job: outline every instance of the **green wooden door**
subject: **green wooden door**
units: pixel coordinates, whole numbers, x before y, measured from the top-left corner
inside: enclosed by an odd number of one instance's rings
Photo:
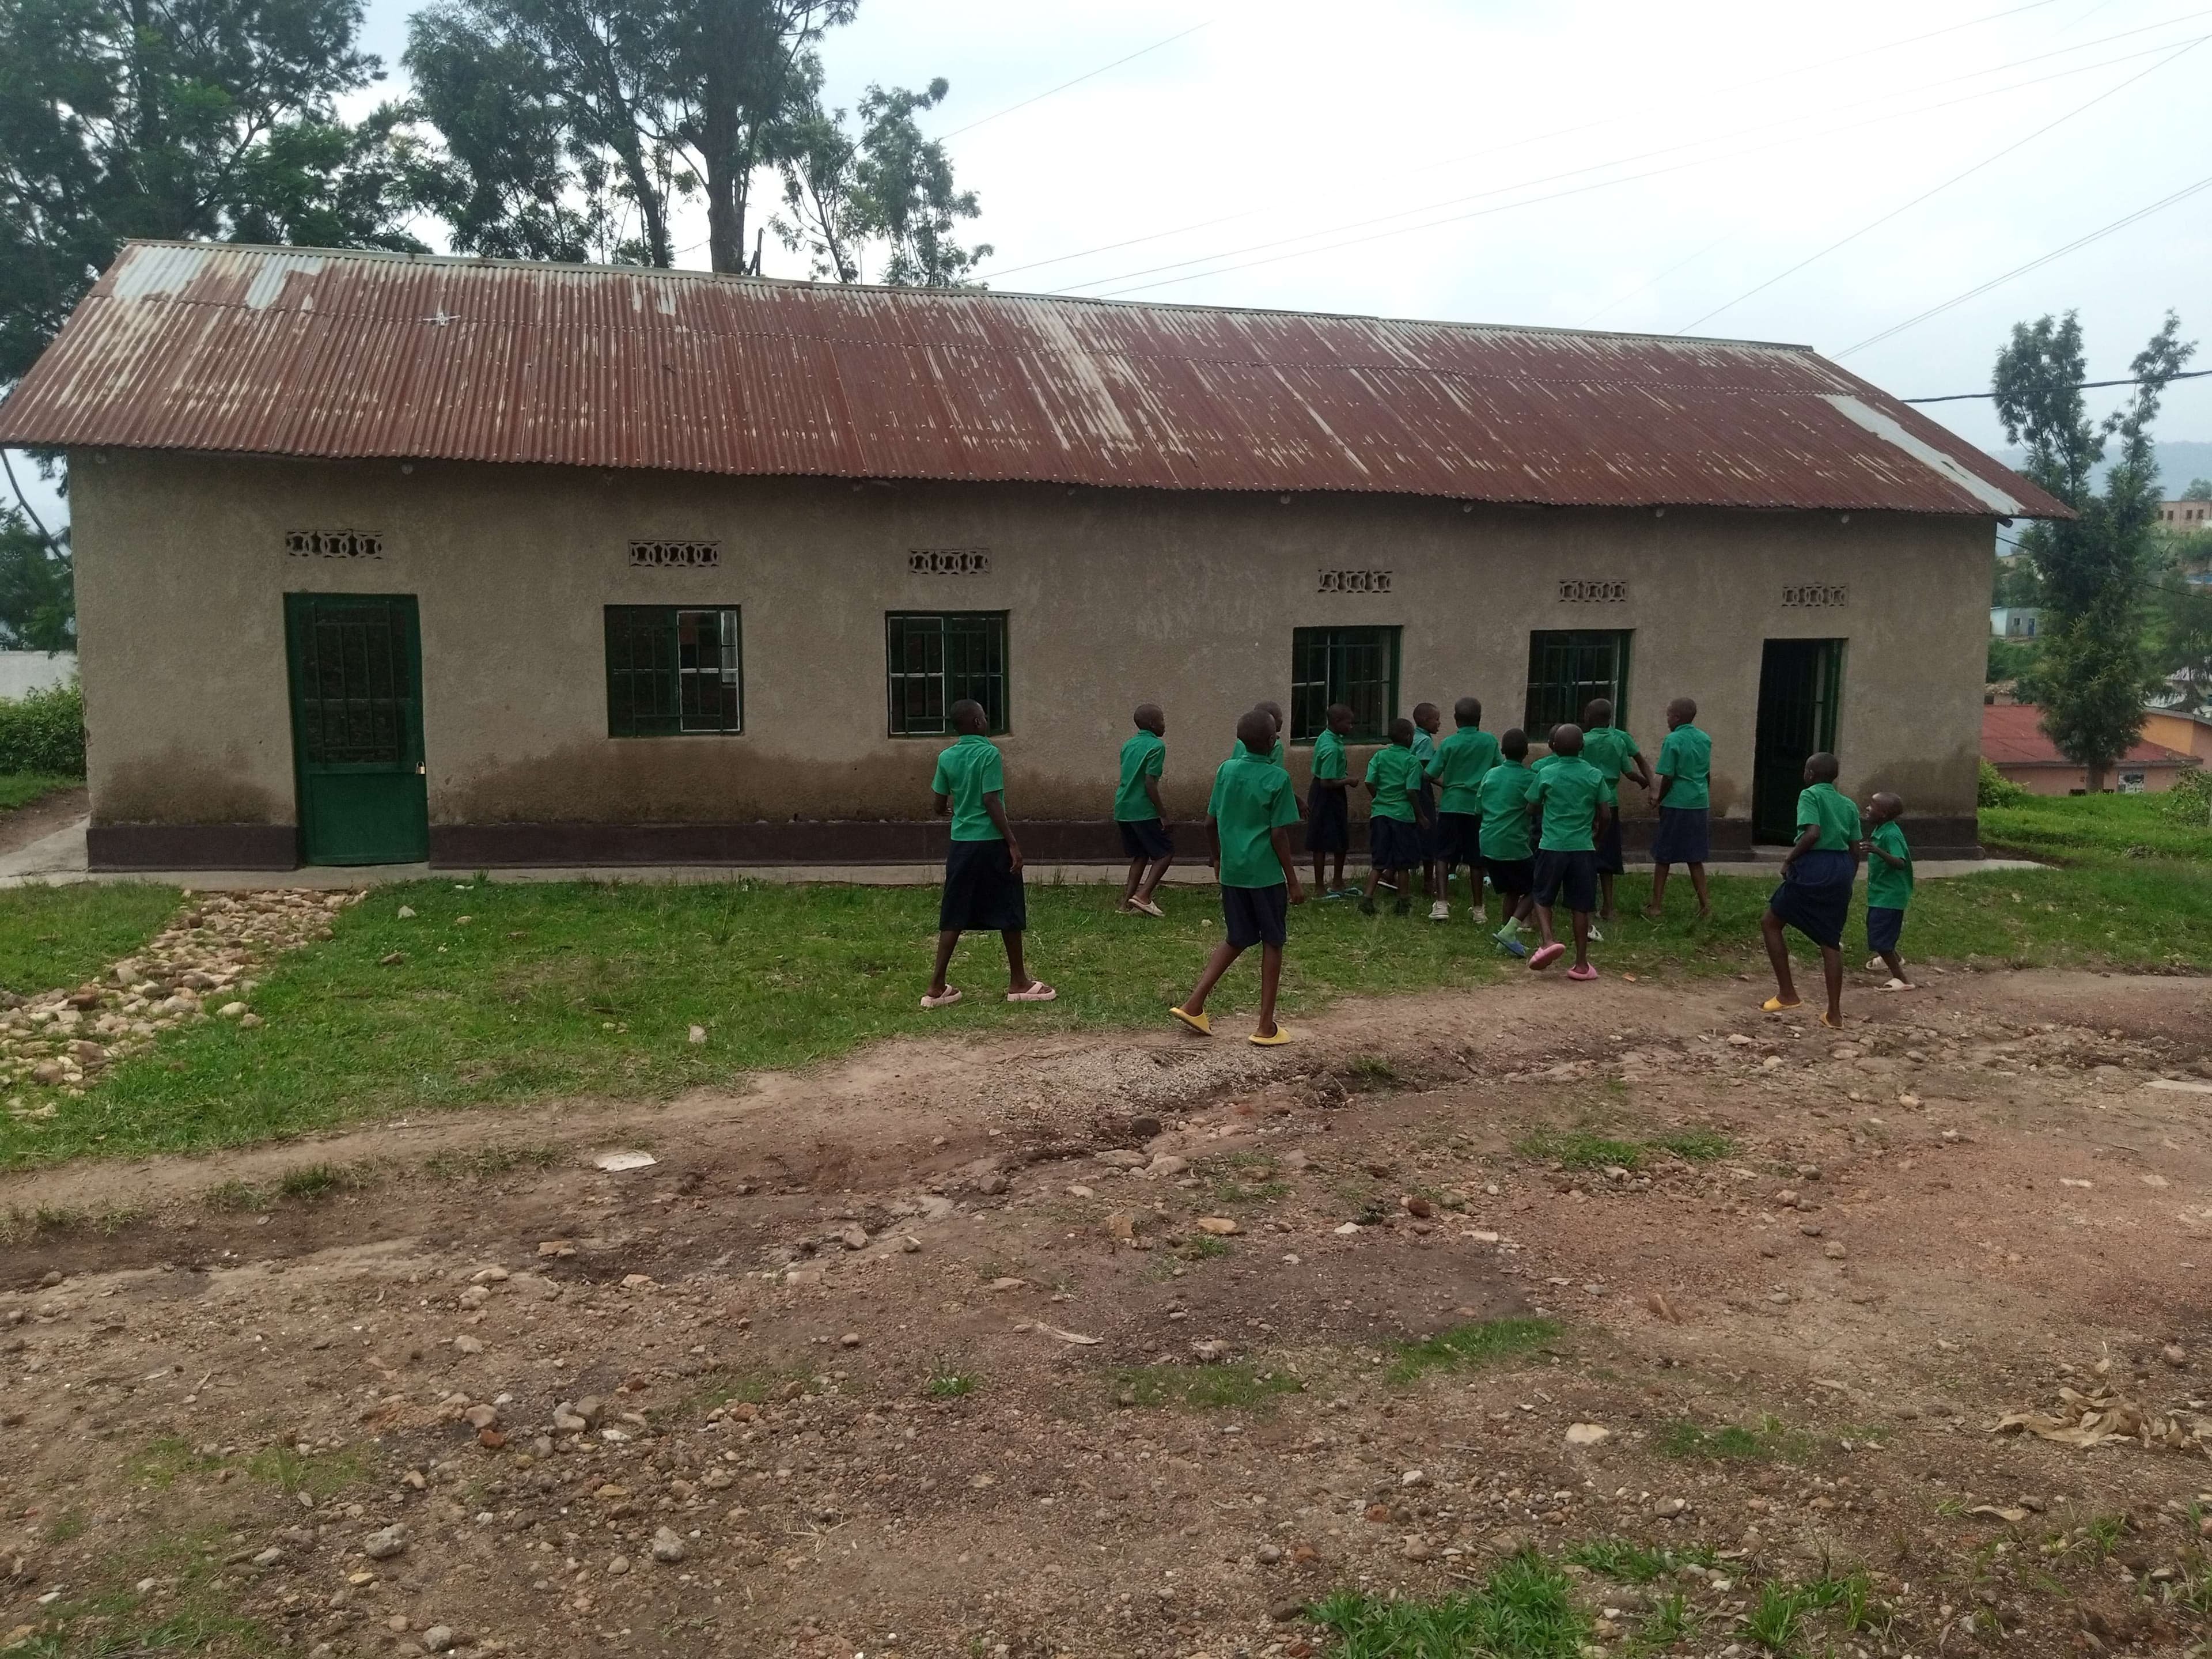
[[[313,865],[359,865],[416,862],[428,855],[427,792],[422,734],[419,630],[416,600],[413,596],[295,593],[284,599],[302,861]]]
[[[1803,765],[1811,753],[1834,749],[1844,642],[1839,640],[1768,640],[1764,645],[1755,741],[1753,793],[1753,836],[1760,842],[1787,843],[1796,840],[1796,799],[1803,787]]]

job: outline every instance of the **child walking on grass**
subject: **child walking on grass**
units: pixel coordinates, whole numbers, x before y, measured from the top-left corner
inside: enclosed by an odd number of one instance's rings
[[[1913,894],[1915,877],[1911,854],[1898,820],[1905,807],[1900,796],[1879,792],[1869,798],[1868,815],[1872,832],[1860,848],[1868,858],[1866,930],[1869,947],[1875,955],[1868,968],[1886,967],[1891,977],[1881,989],[1892,994],[1916,989],[1904,969],[1898,950],[1906,910]]]
[[[1358,908],[1368,916],[1376,913],[1375,894],[1386,875],[1391,876],[1397,895],[1394,912],[1401,915],[1408,912],[1411,872],[1424,862],[1419,811],[1422,769],[1412,749],[1416,728],[1410,720],[1400,718],[1390,726],[1390,743],[1371,757],[1364,781],[1372,796],[1370,821],[1370,872]]]
[[[1626,871],[1619,805],[1619,781],[1625,775],[1632,775],[1638,787],[1648,791],[1652,786],[1651,775],[1636,742],[1627,731],[1613,725],[1614,705],[1609,699],[1597,698],[1587,704],[1584,719],[1583,757],[1603,779],[1601,803],[1607,809],[1605,821],[1597,834],[1595,854],[1601,892],[1597,922],[1610,923],[1615,917],[1615,878]],[[1594,924],[1591,938],[1602,940],[1602,933]]]
[[[1313,752],[1306,831],[1307,848],[1313,859],[1314,886],[1316,896],[1325,900],[1346,898],[1343,866],[1349,847],[1349,775],[1344,738],[1352,732],[1355,712],[1346,704],[1335,703],[1327,708],[1324,730],[1316,737]],[[1334,854],[1334,879],[1324,884],[1324,859]]]
[[[1516,936],[1533,912],[1534,855],[1528,793],[1531,775],[1525,763],[1528,749],[1525,734],[1518,728],[1509,728],[1500,738],[1501,759],[1485,774],[1477,792],[1481,814],[1479,845],[1490,884],[1500,896],[1502,925],[1493,936],[1500,948],[1520,958],[1529,953]]]
[[[1483,811],[1479,788],[1486,774],[1498,763],[1499,746],[1497,739],[1480,729],[1481,703],[1472,696],[1460,698],[1454,706],[1455,731],[1439,745],[1424,769],[1437,787],[1436,859],[1440,881],[1431,919],[1449,921],[1450,883],[1455,868],[1464,864],[1469,873],[1472,920],[1480,924],[1485,919],[1483,899],[1484,866],[1480,840]]]
[[[1158,704],[1141,704],[1132,715],[1137,731],[1122,746],[1115,813],[1125,854],[1131,860],[1120,909],[1160,918],[1164,915],[1152,896],[1173,860],[1173,843],[1167,829],[1159,787],[1164,764],[1164,714]]]
[[[1287,772],[1267,758],[1273,728],[1265,712],[1256,709],[1242,717],[1238,728],[1239,751],[1218,768],[1208,811],[1208,832],[1222,896],[1227,937],[1213,951],[1191,995],[1169,1012],[1187,1028],[1204,1036],[1212,1035],[1204,1004],[1215,986],[1243,952],[1255,944],[1261,947],[1261,996],[1258,1023],[1248,1041],[1257,1046],[1279,1046],[1294,1040],[1276,1021],[1275,1012],[1286,933],[1287,906],[1305,901],[1292,858],[1287,829],[1298,821],[1297,801]]]
[[[934,969],[921,1006],[933,1010],[958,1002],[963,994],[947,981],[948,969],[963,931],[999,931],[1009,964],[1009,1002],[1050,1002],[1057,991],[1027,973],[1023,948],[1026,915],[1021,854],[1005,811],[1002,758],[988,737],[988,718],[981,703],[963,698],[949,712],[957,739],[940,755],[932,783],[935,815],[951,817],[951,842],[942,897]]]
[[[1783,881],[1771,896],[1760,926],[1777,982],[1777,994],[1762,1004],[1765,1012],[1779,1012],[1802,1006],[1795,988],[1784,928],[1794,927],[1820,947],[1828,1000],[1820,1023],[1832,1030],[1842,1027],[1843,967],[1840,945],[1856,881],[1860,825],[1857,807],[1833,787],[1840,765],[1835,755],[1819,751],[1807,759],[1796,818],[1800,835],[1782,863]]]
[[[1599,975],[1587,956],[1597,896],[1597,848],[1609,810],[1604,804],[1602,773],[1581,758],[1584,739],[1580,728],[1567,723],[1553,731],[1547,763],[1531,773],[1525,798],[1542,819],[1533,895],[1542,943],[1528,961],[1531,969],[1546,969],[1566,952],[1554,937],[1553,915],[1555,904],[1563,896],[1571,913],[1575,960],[1567,977],[1578,981],[1594,981]]]
[[[1705,867],[1710,850],[1710,796],[1711,738],[1694,724],[1698,711],[1695,701],[1684,697],[1669,703],[1667,713],[1669,732],[1659,751],[1653,800],[1660,817],[1650,849],[1654,869],[1650,899],[1644,914],[1653,921],[1661,917],[1672,864],[1686,865],[1702,920],[1711,920],[1711,911]]]

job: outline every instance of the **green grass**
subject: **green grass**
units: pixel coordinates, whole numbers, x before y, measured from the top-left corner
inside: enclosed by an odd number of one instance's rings
[[[1398,1345],[1395,1360],[1385,1372],[1388,1381],[1398,1384],[1410,1383],[1431,1370],[1453,1370],[1515,1358],[1559,1338],[1559,1328],[1555,1321],[1545,1318],[1509,1317],[1458,1325],[1418,1342]]]
[[[297,1200],[310,1201],[325,1197],[355,1184],[355,1179],[348,1173],[325,1162],[294,1168],[279,1177],[278,1190],[282,1196]]]
[[[1338,1592],[1310,1607],[1308,1616],[1332,1638],[1324,1651],[1333,1659],[1576,1659],[1591,1632],[1590,1620],[1575,1605],[1569,1578],[1534,1553],[1518,1556],[1495,1569],[1481,1584],[1468,1591],[1433,1600],[1382,1600],[1349,1591]]]
[[[2161,795],[2032,797],[2013,805],[1981,810],[1981,834],[1985,845],[2072,863],[2114,856],[2140,860],[2145,848],[2152,855],[2197,863],[2212,862],[2212,830],[2202,823],[2186,824],[2166,815]]]
[[[1712,1161],[1729,1156],[1735,1147],[1730,1138],[1717,1130],[1695,1127],[1663,1133],[1634,1140],[1603,1135],[1589,1130],[1538,1127],[1525,1133],[1514,1150],[1534,1161],[1557,1162],[1569,1169],[1620,1167],[1632,1170],[1640,1168],[1650,1152],[1665,1150],[1692,1162]]]
[[[1809,1454],[1813,1443],[1809,1437],[1789,1428],[1770,1414],[1753,1429],[1731,1424],[1710,1427],[1681,1419],[1664,1425],[1654,1437],[1653,1447],[1662,1455],[1680,1458],[1723,1461],[1797,1461]]]
[[[1688,1564],[1711,1566],[1718,1558],[1710,1547],[1654,1550],[1620,1538],[1588,1540],[1567,1550],[1565,1559],[1571,1564],[1583,1566],[1608,1577],[1636,1584],[1649,1583]]]
[[[1210,894],[1171,889],[1166,924],[1117,915],[1110,887],[1038,886],[1030,891],[1030,960],[1062,990],[1054,1005],[1010,1006],[991,991],[1004,966],[994,938],[966,940],[953,974],[972,994],[957,1007],[928,1014],[916,1006],[935,924],[933,889],[731,884],[456,884],[446,880],[380,889],[337,919],[335,936],[273,962],[253,1000],[262,1027],[214,1020],[179,1029],[97,1083],[82,1101],[54,1095],[52,1119],[0,1119],[0,1168],[93,1153],[140,1155],[263,1142],[404,1113],[584,1096],[647,1101],[840,1055],[874,1038],[1158,1027],[1218,939],[1218,912]],[[1906,926],[1907,958],[2168,970],[2212,969],[2212,863],[2096,854],[2067,870],[2010,872],[1923,884]],[[1329,904],[1299,911],[1284,975],[1284,1010],[1292,1019],[1344,996],[1486,987],[1521,971],[1475,927],[1437,927]],[[0,985],[29,990],[77,982],[143,944],[175,908],[170,890],[112,885],[0,892]],[[1656,925],[1640,918],[1641,877],[1623,886],[1623,915],[1598,956],[1606,971],[1691,977],[1762,970],[1756,926],[1770,884],[1759,878],[1715,878],[1716,920],[1699,925],[1684,905]],[[1255,1003],[1256,971],[1238,964],[1214,1003],[1232,1021]],[[1354,1087],[1405,1086],[1386,1061],[1360,1055],[1347,1066]],[[1680,1145],[1685,1156],[1714,1155],[1711,1138]]]
[[[939,1371],[928,1378],[922,1390],[927,1398],[937,1400],[946,1400],[962,1398],[972,1395],[979,1385],[979,1377],[973,1372],[947,1370]]]
[[[165,1534],[151,1546],[105,1559],[96,1587],[40,1609],[37,1632],[20,1643],[0,1650],[9,1659],[123,1659],[160,1654],[225,1656],[269,1653],[277,1645],[264,1626],[240,1615],[220,1555],[232,1536],[213,1528]],[[142,1577],[162,1579],[167,1591],[157,1600],[143,1596],[132,1587]]]
[[[40,773],[0,773],[0,811],[16,810],[33,803],[48,794],[61,790],[83,787],[84,778]]]
[[[58,888],[27,887],[0,892],[0,988],[26,996],[49,990],[74,987],[103,974],[110,964],[141,948],[177,911],[180,897],[176,889],[134,884],[85,884]]]
[[[1761,1583],[1756,1597],[1740,1624],[1740,1635],[1776,1654],[1787,1654],[1795,1648],[1802,1632],[1808,1601],[1803,1591],[1771,1580]]]
[[[1115,1370],[1109,1378],[1116,1405],[1145,1408],[1180,1407],[1188,1409],[1264,1411],[1272,1408],[1279,1395],[1297,1392],[1301,1385],[1296,1377],[1243,1363],[1190,1366],[1162,1364]]]
[[[301,1454],[290,1446],[274,1446],[256,1454],[246,1461],[246,1471],[252,1478],[276,1486],[289,1497],[305,1491],[320,1502],[359,1482],[368,1471],[363,1454],[349,1449]]]

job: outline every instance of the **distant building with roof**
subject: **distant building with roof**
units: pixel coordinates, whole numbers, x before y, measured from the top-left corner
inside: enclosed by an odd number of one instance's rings
[[[1847,788],[1902,793],[1921,849],[1972,848],[1991,532],[1999,520],[2065,514],[2063,506],[1914,410],[1802,346],[954,291],[879,289],[659,270],[200,244],[131,243],[0,410],[0,441],[69,450],[90,764],[92,862],[109,869],[428,860],[437,866],[926,860],[942,850],[928,785],[955,700],[981,702],[1006,752],[1009,804],[1032,860],[1111,857],[1114,760],[1138,702],[1168,709],[1170,813],[1194,827],[1238,714],[1267,697],[1285,705],[1296,781],[1329,704],[1351,704],[1361,745],[1419,702],[1480,696],[1488,726],[1545,732],[1603,695],[1654,754],[1670,698],[1693,696],[1712,738],[1718,855],[1790,837],[1805,755],[1837,749]]]
[[[1982,754],[2005,778],[2039,795],[2058,795],[2087,793],[2087,769],[2064,757],[2040,728],[2042,709],[2030,703],[1987,705],[1982,711]],[[2110,770],[2112,788],[2124,793],[2156,793],[2170,789],[2179,775],[2203,764],[2197,756],[2145,737],[2134,744]]]

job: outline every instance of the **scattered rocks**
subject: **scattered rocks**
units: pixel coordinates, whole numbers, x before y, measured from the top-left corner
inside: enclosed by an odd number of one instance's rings
[[[683,1562],[688,1557],[689,1548],[684,1539],[672,1528],[663,1526],[656,1530],[651,1543],[651,1553],[653,1559],[666,1565]]]
[[[1565,1443],[1576,1446],[1588,1446],[1598,1444],[1610,1437],[1612,1431],[1601,1425],[1585,1422],[1577,1422],[1569,1425],[1565,1433]]]
[[[1232,1218],[1210,1216],[1198,1218],[1194,1224],[1200,1231],[1211,1236],[1222,1237],[1236,1235],[1242,1231],[1240,1224]]]
[[[451,1626],[436,1624],[425,1632],[422,1639],[422,1646],[428,1653],[440,1654],[450,1651],[457,1645],[459,1639],[458,1634]]]
[[[403,1523],[396,1523],[367,1535],[362,1543],[363,1552],[373,1560],[386,1560],[398,1557],[408,1548],[410,1540],[407,1527]]]

